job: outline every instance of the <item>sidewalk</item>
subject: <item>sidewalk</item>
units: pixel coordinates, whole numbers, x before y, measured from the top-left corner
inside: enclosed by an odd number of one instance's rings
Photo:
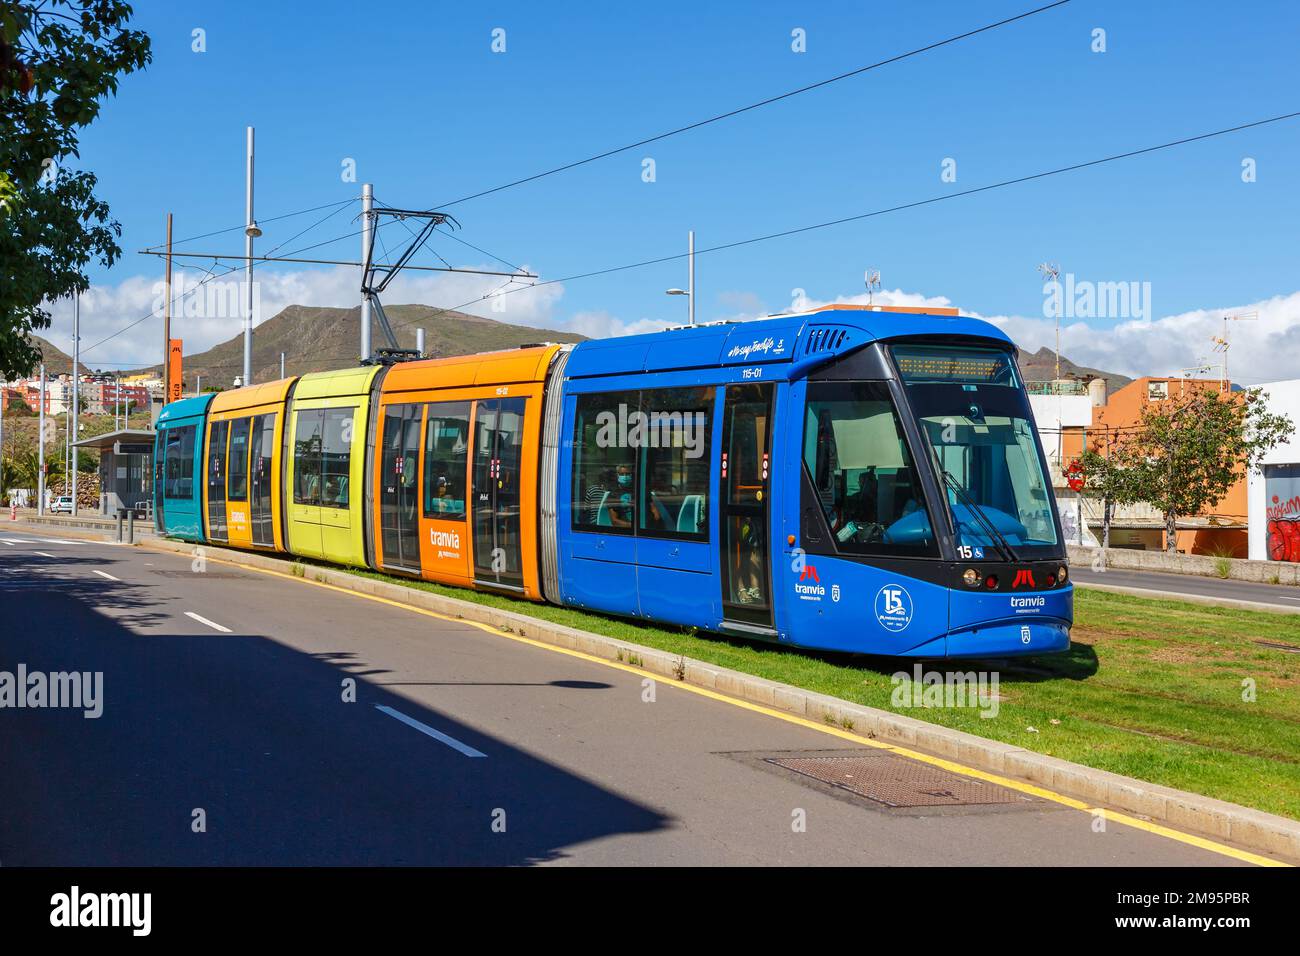
[[[0,528],[7,526],[11,529],[19,527],[24,524],[40,528],[92,531],[98,532],[116,540],[117,536],[117,518],[83,513],[76,516],[47,514],[39,517],[34,509],[23,509],[19,508],[17,521],[11,521],[6,514],[0,515]],[[137,516],[134,521],[134,537],[138,539],[145,537],[154,538],[155,534],[152,521],[147,518],[141,518]],[[127,522],[123,520],[123,533],[125,539]]]

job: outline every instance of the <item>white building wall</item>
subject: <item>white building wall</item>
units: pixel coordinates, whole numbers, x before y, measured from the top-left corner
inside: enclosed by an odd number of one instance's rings
[[[1038,395],[1030,394],[1029,399],[1044,451],[1050,463],[1059,467],[1061,455],[1061,428],[1090,428],[1092,423],[1093,405],[1091,398],[1086,395]]]
[[[1298,430],[1288,442],[1281,444],[1263,459],[1264,464],[1291,464],[1300,463],[1300,378],[1263,385],[1259,387],[1268,395],[1268,408],[1272,413],[1288,415]],[[1267,560],[1267,505],[1263,473],[1250,473],[1248,477],[1247,497],[1248,519],[1248,558],[1256,560]]]

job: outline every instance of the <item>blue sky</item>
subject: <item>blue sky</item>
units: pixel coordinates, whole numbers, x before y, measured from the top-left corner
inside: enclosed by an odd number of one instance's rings
[[[346,158],[390,205],[425,208],[830,76],[1034,7],[1034,0],[984,2],[542,4],[383,3],[367,8],[332,0],[310,4],[138,0],[136,23],[153,37],[154,63],[126,81],[82,140],[82,156],[123,227],[123,261],[91,278],[101,290],[82,342],[129,322],[162,266],[134,250],[162,241],[165,214],[174,212],[178,239],[242,222],[244,127],[257,127],[257,208],[259,219],[359,194],[339,173]],[[467,240],[552,278],[683,251],[688,227],[703,247],[921,199],[1300,109],[1294,41],[1300,34],[1300,6],[1287,2],[1179,3],[1076,0],[1064,7],[730,120],[454,208]],[[1043,292],[1034,264],[1052,258],[1083,280],[1149,282],[1155,317],[1234,307],[1296,292],[1300,122],[1291,121],[1100,168],[698,258],[699,319],[782,310],[798,287],[818,302],[860,294],[865,267],[879,268],[885,289],[948,300],[978,315],[1042,318]],[[684,263],[671,263],[516,295],[505,320],[612,333],[684,318],[684,301],[662,291],[686,281]],[[355,276],[283,266],[265,273],[296,272],[273,294],[344,306]],[[88,357],[129,362],[157,337],[149,321]],[[320,213],[268,225],[261,253],[318,219]],[[488,259],[444,239],[434,247],[456,265],[491,266]],[[238,232],[177,247],[202,252],[243,252]],[[1114,332],[1114,318],[1075,323],[1077,346]],[[464,288],[426,284],[405,290],[439,307]],[[238,330],[209,323],[192,331],[186,345],[211,345]],[[293,245],[351,232],[350,209]],[[307,254],[355,259],[359,241],[351,238]],[[1256,160],[1257,182],[1241,182],[1244,157]],[[494,28],[506,30],[506,53],[491,52]],[[793,29],[806,30],[807,52],[791,51]],[[191,51],[195,28],[206,31],[206,53]],[[1106,53],[1091,51],[1095,28],[1105,29]],[[1299,319],[1269,330],[1300,338]],[[956,160],[956,183],[940,180],[947,158]],[[656,163],[656,182],[641,181],[646,156]],[[1021,337],[1041,339],[1042,329],[1026,322]]]

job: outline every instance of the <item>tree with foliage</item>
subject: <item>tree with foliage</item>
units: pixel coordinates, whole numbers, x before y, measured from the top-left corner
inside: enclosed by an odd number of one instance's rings
[[[0,0],[0,275],[0,379],[28,375],[41,357],[27,336],[51,324],[43,304],[89,288],[84,271],[92,261],[109,268],[120,256],[120,225],[110,218],[108,205],[94,195],[97,180],[92,172],[64,169],[65,162],[79,155],[79,130],[97,118],[103,98],[117,91],[119,77],[144,68],[151,60],[149,37],[127,26],[133,10],[122,0]]]
[[[1086,448],[1079,458],[1083,471],[1085,487],[1101,499],[1102,511],[1102,531],[1101,548],[1109,549],[1111,523],[1116,505],[1132,504],[1140,500],[1131,473],[1120,456],[1116,454],[1117,436],[1107,434],[1101,439],[1100,447]]]
[[[1098,482],[1112,481],[1109,490],[1118,502],[1146,501],[1164,516],[1167,552],[1175,553],[1177,519],[1198,514],[1222,501],[1234,483],[1250,471],[1258,470],[1264,455],[1294,434],[1294,425],[1287,416],[1269,412],[1265,395],[1259,389],[1226,394],[1212,387],[1190,389],[1182,395],[1146,405],[1137,428],[1123,433],[1109,457],[1110,463],[1098,466],[1096,453],[1088,459],[1099,469]]]

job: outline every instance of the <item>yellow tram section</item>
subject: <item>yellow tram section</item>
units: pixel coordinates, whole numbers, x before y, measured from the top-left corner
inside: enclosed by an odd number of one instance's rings
[[[209,540],[247,549],[284,551],[281,509],[281,457],[286,399],[294,378],[286,379],[217,393],[209,409],[205,440],[203,499],[205,526]],[[224,535],[217,521],[224,516]]]
[[[428,580],[479,589],[491,589],[475,555],[475,522],[489,519],[476,511],[485,506],[484,480],[497,488],[514,484],[519,511],[506,549],[519,574],[518,596],[541,601],[538,550],[538,489],[545,374],[560,346],[540,346],[500,352],[403,363],[390,368],[380,388],[373,461],[375,560],[380,569],[416,574]],[[500,415],[501,401],[523,400],[522,433],[516,434],[517,460],[489,474],[480,454],[477,484],[475,470],[481,422]],[[394,520],[413,522],[418,531],[418,557],[384,551],[399,538],[393,531]],[[410,486],[415,505],[399,519],[391,507],[385,515],[385,491],[391,497],[397,486]],[[393,434],[396,421],[413,431],[418,421],[418,461],[410,462],[410,445]],[[431,472],[430,450],[438,458],[437,473]],[[468,429],[461,431],[462,415],[468,415]],[[411,542],[408,536],[399,545],[404,548]],[[430,425],[439,431],[430,437]],[[454,461],[454,474],[446,465]]]
[[[283,499],[287,512],[288,550],[294,554],[366,568],[364,505],[365,466],[372,386],[381,366],[365,366],[356,368],[307,374],[299,378],[289,406],[289,431],[285,445]]]

